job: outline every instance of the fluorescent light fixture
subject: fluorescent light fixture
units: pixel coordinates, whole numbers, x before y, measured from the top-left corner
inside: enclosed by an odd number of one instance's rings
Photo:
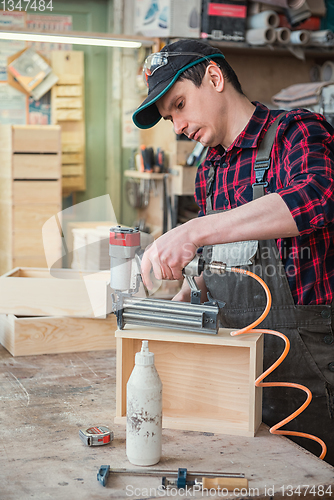
[[[80,45],[100,46],[126,48],[140,48],[143,44],[147,45],[148,40],[143,41],[118,38],[80,35],[72,35],[41,33],[10,31],[4,31],[0,30],[0,39],[5,40],[15,40],[36,42],[57,43]]]

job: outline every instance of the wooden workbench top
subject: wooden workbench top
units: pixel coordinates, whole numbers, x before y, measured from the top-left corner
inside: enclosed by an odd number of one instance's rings
[[[160,498],[164,496],[157,490],[162,480],[158,477],[128,476],[121,475],[110,477],[105,489],[95,478],[100,465],[108,463],[112,467],[135,468],[127,460],[125,452],[125,427],[112,424],[115,414],[115,350],[93,352],[19,357],[13,357],[0,345],[0,498],[5,500],[48,499],[56,500],[135,499]],[[175,470],[185,466],[188,470],[244,472],[249,481],[250,490],[247,496],[229,494],[227,498],[245,498],[249,499],[274,498],[334,498],[334,468],[282,437],[270,435],[267,428],[262,424],[256,438],[163,429],[163,458],[155,468]],[[78,435],[79,429],[103,423],[113,429],[115,437],[113,443],[103,447],[85,447]],[[174,498],[186,498],[191,496],[174,492],[167,496]],[[330,484],[332,489],[332,496],[321,494]],[[303,485],[309,485],[308,494],[304,494]],[[197,492],[194,497],[212,496]],[[225,498],[221,494],[212,498]]]

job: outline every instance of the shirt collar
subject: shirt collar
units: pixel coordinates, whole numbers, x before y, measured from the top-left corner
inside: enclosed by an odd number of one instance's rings
[[[256,147],[262,131],[264,127],[268,120],[270,114],[270,110],[264,105],[256,101],[252,103],[256,106],[254,113],[248,123],[244,129],[226,151],[228,151],[235,147],[242,148],[254,148]],[[208,153],[211,158],[215,155],[221,155],[225,152],[224,148],[220,145],[209,149]]]

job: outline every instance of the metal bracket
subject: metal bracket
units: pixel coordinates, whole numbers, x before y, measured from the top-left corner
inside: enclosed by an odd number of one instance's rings
[[[201,291],[198,287],[193,276],[190,276],[186,275],[185,277],[187,281],[191,291],[191,303],[194,304],[200,304],[201,302]]]

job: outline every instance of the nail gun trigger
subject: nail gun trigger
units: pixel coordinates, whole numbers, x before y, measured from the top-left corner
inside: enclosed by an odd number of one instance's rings
[[[218,306],[219,309],[222,309],[226,304],[226,302],[218,300],[213,298],[209,292],[207,294],[208,301],[204,303],[204,305],[213,306]]]

